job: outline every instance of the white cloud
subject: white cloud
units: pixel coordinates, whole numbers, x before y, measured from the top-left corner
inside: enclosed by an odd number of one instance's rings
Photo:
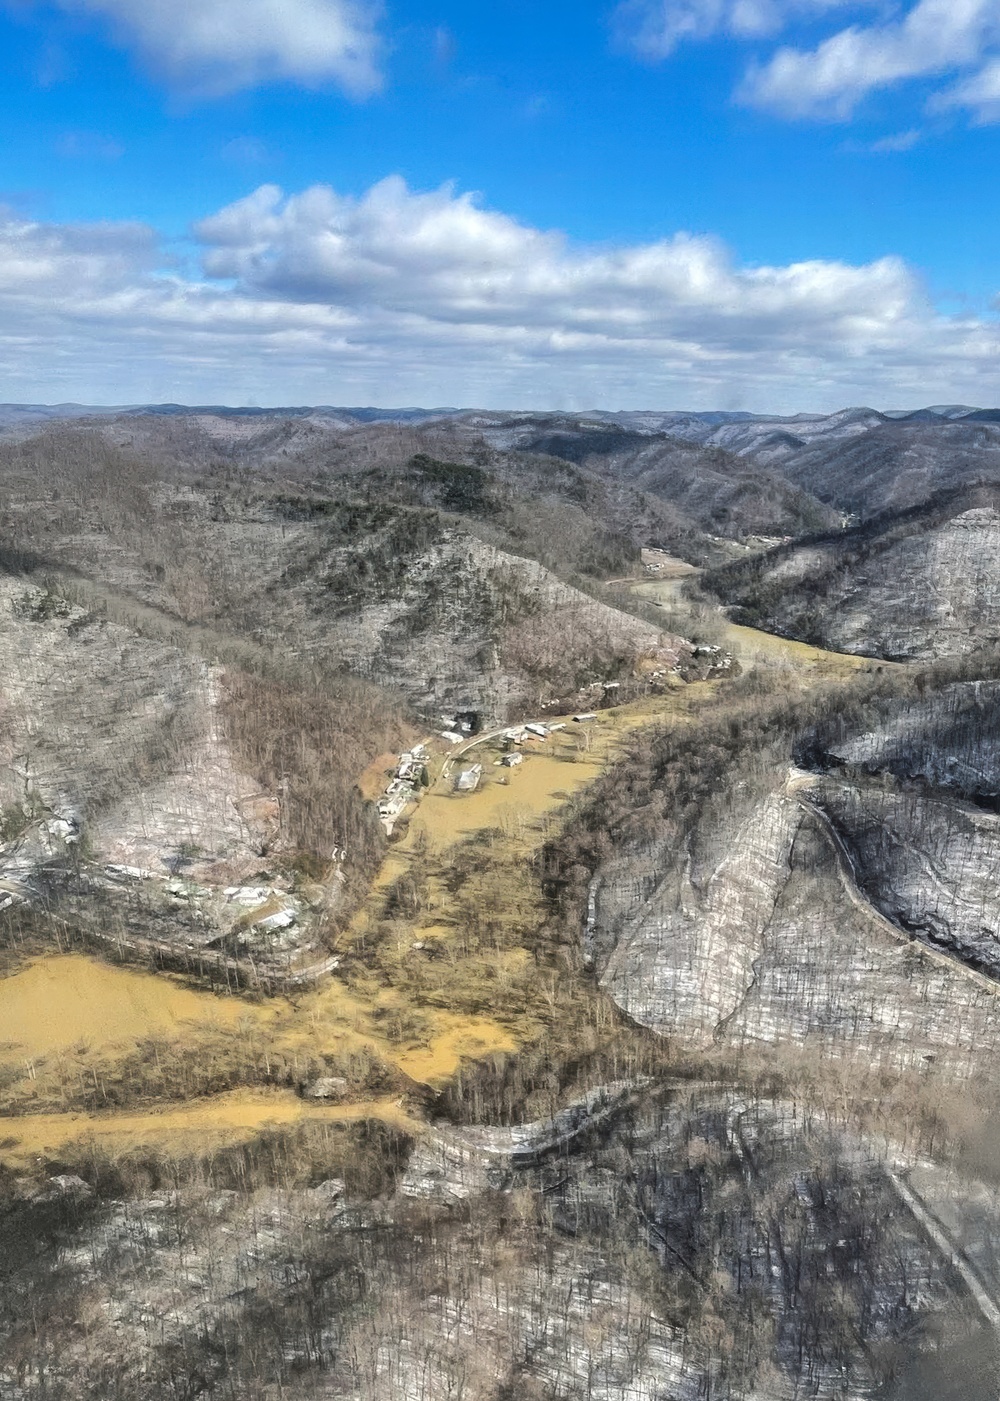
[[[988,124],[1000,121],[1000,58],[993,58],[975,74],[957,83],[950,89],[937,95],[932,104],[935,111],[955,107],[970,109],[977,124]]]
[[[725,249],[713,239],[680,234],[656,243],[604,251],[574,250],[560,236],[531,229],[446,188],[427,194],[414,194],[395,176],[376,185],[360,200],[345,199],[323,185],[287,199],[270,184],[201,223],[196,231],[206,245],[205,268],[212,277],[234,281],[244,295],[307,305],[336,306],[356,314],[420,318],[436,337],[445,329],[457,339],[504,333],[528,344],[540,337],[629,345],[653,339],[731,342],[733,337],[797,335],[818,319],[829,330],[894,317],[913,295],[910,275],[898,260],[886,259],[859,269],[836,263],[807,262],[782,268],[735,269]]]
[[[642,58],[655,61],[668,57],[683,42],[706,40],[718,35],[747,40],[774,35],[796,23],[815,22],[836,9],[872,7],[884,13],[877,23],[848,25],[810,49],[784,45],[763,62],[752,62],[737,93],[741,101],[789,118],[849,119],[864,98],[874,91],[921,79],[942,80],[967,70],[970,74],[930,97],[929,109],[968,108],[979,123],[1000,121],[1000,0],[915,0],[900,18],[890,0],[622,0],[614,14],[617,37]]]
[[[170,81],[204,93],[225,92],[283,79],[313,87],[332,82],[359,97],[379,87],[378,60],[380,46],[375,27],[376,8],[370,0],[55,0],[62,10],[108,21],[119,39]]]
[[[773,408],[831,408],[853,401],[993,400],[998,326],[986,317],[949,318],[935,312],[908,266],[894,256],[857,266],[828,260],[745,268],[715,239],[679,233],[655,243],[608,248],[575,247],[561,235],[530,228],[447,188],[417,195],[393,177],[353,200],[320,185],[290,198],[268,185],[199,224],[205,276],[165,266],[153,231],[138,226],[48,226],[9,216],[0,226],[0,366],[7,398],[132,402],[168,398],[199,402],[409,402],[525,406],[715,406],[736,402]]]
[[[868,152],[876,154],[891,153],[902,153],[910,150],[920,142],[922,134],[919,129],[909,129],[904,131],[893,133],[877,139],[869,143],[866,148]]]
[[[850,4],[853,0],[622,0],[615,13],[614,25],[619,40],[646,59],[657,60],[668,57],[681,42],[707,39],[717,34],[748,38],[776,33],[796,19],[807,18]]]
[[[869,92],[914,79],[945,74],[978,63],[990,45],[1000,40],[1000,3],[996,0],[919,0],[899,22],[845,28],[809,51],[783,47],[764,66],[750,70],[740,95],[748,102],[792,117],[813,116],[846,119]]]

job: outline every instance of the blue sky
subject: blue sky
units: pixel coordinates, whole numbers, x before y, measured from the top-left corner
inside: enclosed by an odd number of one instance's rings
[[[355,0],[0,0],[4,119],[0,194],[8,209],[0,246],[0,398],[20,400],[445,403],[507,407],[746,407],[795,411],[866,401],[885,406],[949,401],[998,403],[996,297],[1000,291],[999,186],[992,177],[1000,128],[1000,0],[915,0],[857,5],[841,0],[548,0],[391,0],[379,7]]]

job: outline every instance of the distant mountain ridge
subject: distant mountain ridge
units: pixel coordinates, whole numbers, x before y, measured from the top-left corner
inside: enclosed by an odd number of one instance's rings
[[[951,405],[884,411],[858,405],[827,414],[768,415],[744,411],[632,410],[522,410],[316,405],[254,406],[160,404],[105,406],[64,403],[52,405],[1,403],[0,433],[22,433],[42,424],[86,420],[196,420],[235,424],[297,422],[335,432],[370,425],[445,425],[464,435],[476,435],[495,449],[550,452],[579,463],[588,454],[614,452],[657,436],[735,455],[776,471],[835,508],[868,514],[896,503],[883,495],[871,503],[857,490],[857,470],[850,460],[860,446],[863,458],[897,458],[915,444],[919,456],[972,443],[979,454],[981,430],[1000,429],[1000,409]],[[923,496],[955,483],[939,474]]]
[[[514,472],[558,474],[557,461],[568,462],[594,479],[655,498],[669,509],[687,544],[671,529],[641,543],[658,543],[697,563],[718,562],[713,539],[788,538],[919,505],[942,490],[1000,482],[1000,409],[942,405],[904,411],[855,406],[830,414],[765,415],[742,411],[527,411],[405,407],[306,405],[279,407],[162,404],[107,407],[66,404],[0,404],[0,437],[16,442],[44,433],[94,432],[150,461],[186,467],[238,460],[255,469],[296,462],[303,472],[336,460],[345,466],[389,458],[402,467],[413,452],[495,470],[500,456]]]
[[[829,424],[859,415],[892,421],[1000,421],[1000,409],[958,405],[935,405],[912,410],[878,410],[863,406],[850,406],[829,414],[805,412],[789,415],[720,410],[491,410],[449,406],[429,407],[356,406],[322,404],[278,405],[184,404],[174,402],[94,405],[69,401],[50,404],[0,401],[0,420],[62,418],[147,414],[217,414],[221,416],[273,417],[295,417],[330,414],[349,416],[360,422],[387,421],[417,421],[427,418],[479,415],[496,420],[524,418],[564,417],[621,424],[637,431],[659,432],[691,421],[708,430],[732,424],[761,425],[788,425]]]

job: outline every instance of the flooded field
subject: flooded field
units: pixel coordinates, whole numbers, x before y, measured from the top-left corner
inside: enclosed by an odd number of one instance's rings
[[[437,1032],[425,1047],[404,1052],[396,1058],[397,1067],[416,1082],[438,1088],[455,1075],[463,1060],[481,1058],[490,1054],[511,1052],[517,1049],[517,1042],[511,1033],[492,1019],[441,1014],[435,1019]]]
[[[410,831],[400,849],[407,850],[422,831],[440,847],[465,839],[488,826],[513,831],[557,809],[574,792],[585,786],[599,774],[608,760],[608,742],[619,731],[608,721],[596,727],[590,753],[576,749],[577,737],[558,734],[543,745],[529,747],[519,768],[497,769],[492,765],[497,749],[470,750],[467,763],[484,763],[484,775],[479,787],[474,793],[456,793],[445,780],[423,798],[411,821]]]
[[[371,1117],[413,1133],[420,1125],[393,1099],[330,1106],[307,1102],[289,1091],[254,1092],[240,1090],[204,1101],[141,1112],[105,1114],[73,1113],[0,1116],[0,1152],[5,1162],[26,1167],[39,1158],[51,1158],[70,1147],[94,1145],[107,1151],[126,1152],[151,1146],[174,1157],[246,1142],[267,1129],[289,1127],[308,1121],[343,1123]]]
[[[197,1035],[199,1028],[235,1026],[243,1016],[258,1014],[260,1009],[238,999],[194,990],[169,977],[110,965],[82,955],[68,954],[39,958],[12,976],[0,980],[0,1057],[34,1059],[78,1047],[99,1050],[130,1044],[142,1037],[178,1033]]]
[[[722,645],[743,665],[771,665],[808,672],[821,672],[825,675],[850,675],[873,664],[869,658],[834,652],[731,622],[720,609],[718,616]],[[663,577],[636,581],[630,589],[633,594],[664,609],[665,615],[664,623],[668,626],[670,611],[682,605],[684,584],[699,572],[688,565],[680,570],[665,572]]]

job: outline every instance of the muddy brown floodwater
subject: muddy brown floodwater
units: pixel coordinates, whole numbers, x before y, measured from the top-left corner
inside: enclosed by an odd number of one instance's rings
[[[345,1123],[373,1117],[413,1133],[421,1127],[395,1100],[387,1099],[343,1105],[324,1105],[307,1102],[290,1091],[239,1090],[200,1101],[141,1112],[35,1114],[0,1117],[0,1153],[5,1161],[16,1167],[28,1167],[40,1159],[50,1158],[71,1145],[93,1145],[120,1152],[153,1146],[179,1157],[248,1141],[267,1129],[293,1126],[305,1122]]]
[[[13,975],[0,980],[0,1055],[34,1059],[82,1045],[94,1051],[132,1043],[143,1037],[197,1031],[197,1027],[231,1027],[259,1009],[235,999],[193,990],[169,977],[109,965],[83,955],[69,954],[38,958]]]

